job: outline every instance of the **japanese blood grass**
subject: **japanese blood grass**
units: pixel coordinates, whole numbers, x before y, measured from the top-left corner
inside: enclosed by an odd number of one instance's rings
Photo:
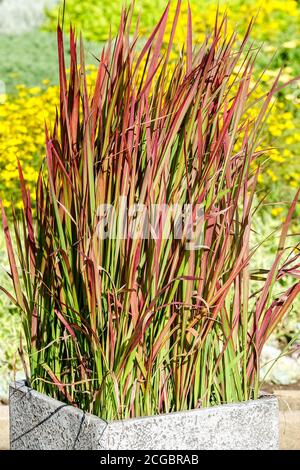
[[[255,151],[271,99],[277,88],[277,80],[262,101],[260,114],[250,123],[245,116],[251,101],[250,81],[255,61],[255,52],[246,46],[251,26],[240,46],[235,35],[226,36],[226,18],[217,21],[211,35],[201,46],[192,43],[192,22],[189,14],[186,48],[171,71],[168,62],[180,7],[179,1],[167,50],[163,48],[169,5],[140,53],[136,51],[138,27],[133,37],[129,36],[132,9],[123,12],[117,38],[108,42],[101,55],[95,86],[87,90],[82,40],[78,61],[74,31],[70,33],[70,74],[66,76],[62,30],[58,27],[58,48],[60,79],[60,106],[53,131],[46,130],[46,156],[36,187],[36,221],[33,217],[30,198],[19,166],[24,207],[21,219],[14,213],[14,228],[18,249],[13,248],[6,216],[3,209],[3,222],[15,296],[10,298],[21,309],[29,361],[28,381],[36,390],[72,404],[108,420],[148,415],[257,398],[259,387],[259,358],[263,345],[300,291],[299,251],[284,248],[288,230],[299,193],[295,197],[283,226],[276,256],[269,272],[257,273],[263,280],[261,289],[251,298],[252,283],[250,237],[256,181],[259,172],[252,163],[262,154]],[[192,251],[186,249],[186,237],[164,239],[164,223],[159,219],[157,239],[99,239],[97,208],[101,203],[117,205],[123,196],[129,203],[158,204],[201,205],[204,210],[201,247]],[[285,275],[297,279],[287,291],[274,297],[274,286]]]

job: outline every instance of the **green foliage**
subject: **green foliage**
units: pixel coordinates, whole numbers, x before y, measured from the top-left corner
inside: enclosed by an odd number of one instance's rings
[[[15,86],[21,84],[30,87],[41,84],[42,80],[47,79],[52,83],[56,83],[58,78],[57,56],[56,49],[56,40],[53,34],[36,30],[22,35],[10,36],[0,35],[0,56],[6,59],[0,61],[0,79],[6,83],[6,93],[15,93]]]
[[[0,56],[6,59],[0,61],[0,78],[5,84],[7,94],[16,94],[16,86],[21,84],[27,87],[41,86],[43,81],[47,81],[47,85],[53,85],[58,83],[58,71],[57,60],[56,39],[55,34],[43,31],[36,30],[20,35],[10,36],[0,35]],[[100,44],[93,42],[87,42],[86,47],[86,59],[89,64],[96,64],[97,62],[94,56],[99,52]],[[67,64],[68,66],[68,57],[66,57]]]
[[[84,32],[84,36],[87,40],[96,41],[106,41],[109,36],[110,26],[114,36],[118,29],[121,9],[125,2],[121,0],[111,1],[103,0],[97,0],[93,1],[89,0],[66,0],[65,25],[67,28],[71,21],[75,25],[77,29]],[[136,20],[139,13],[142,15],[142,32],[149,32],[154,26],[162,10],[166,5],[166,1],[162,0],[137,0],[134,18]],[[48,16],[48,21],[45,26],[45,29],[52,30],[56,30],[58,14],[62,11],[62,3],[56,8],[47,12]]]

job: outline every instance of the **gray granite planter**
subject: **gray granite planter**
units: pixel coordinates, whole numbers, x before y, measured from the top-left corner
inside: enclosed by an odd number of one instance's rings
[[[255,400],[240,403],[217,406],[209,408],[127,420],[108,422],[41,394],[25,386],[25,382],[15,382],[10,387],[10,435],[11,449],[67,449],[108,450],[123,449],[136,450],[190,450],[213,449],[279,449],[279,416],[277,399],[273,396],[267,395]]]

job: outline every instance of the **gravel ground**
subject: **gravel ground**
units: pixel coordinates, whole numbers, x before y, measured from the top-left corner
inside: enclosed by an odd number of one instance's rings
[[[9,411],[8,406],[1,406],[0,404],[0,450],[5,450],[9,448]]]
[[[36,27],[41,25],[44,19],[44,13],[45,7],[51,7],[56,4],[59,0],[0,0],[0,34],[6,34],[10,35],[19,34],[30,31]]]

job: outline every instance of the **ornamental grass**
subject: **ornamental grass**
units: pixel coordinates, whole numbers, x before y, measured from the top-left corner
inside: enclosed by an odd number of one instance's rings
[[[13,228],[16,245],[14,249],[4,208],[2,214],[14,294],[9,296],[21,311],[25,340],[20,348],[29,384],[36,390],[109,420],[143,416],[253,399],[259,394],[259,362],[263,345],[291,306],[300,290],[299,249],[286,242],[289,228],[299,197],[297,192],[282,226],[276,254],[269,270],[251,270],[251,259],[257,248],[250,243],[252,221],[256,214],[256,183],[264,167],[259,165],[265,151],[260,146],[260,137],[272,97],[279,89],[277,77],[268,93],[259,100],[260,108],[256,116],[249,118],[248,110],[256,89],[251,83],[257,53],[249,42],[251,23],[242,42],[237,43],[236,34],[227,34],[227,17],[217,18],[211,33],[201,45],[193,42],[191,13],[189,9],[185,45],[170,69],[169,62],[180,11],[179,0],[169,36],[165,37],[170,4],[141,50],[137,45],[139,25],[131,35],[132,7],[123,11],[117,37],[109,40],[101,53],[95,86],[87,86],[83,40],[78,51],[74,31],[70,31],[70,74],[66,75],[62,29],[58,27],[60,98],[53,129],[45,128],[46,155],[38,177],[34,204],[26,187],[20,163],[19,172],[24,208],[14,212]],[[147,216],[157,208],[185,208],[182,220],[174,212],[168,219],[158,210],[154,221]],[[141,236],[140,207],[146,208],[147,236]],[[110,209],[118,209],[124,203],[130,209],[112,220]],[[291,278],[289,288],[278,293],[277,285],[283,278]],[[180,219],[184,222],[179,237],[178,230]]]

